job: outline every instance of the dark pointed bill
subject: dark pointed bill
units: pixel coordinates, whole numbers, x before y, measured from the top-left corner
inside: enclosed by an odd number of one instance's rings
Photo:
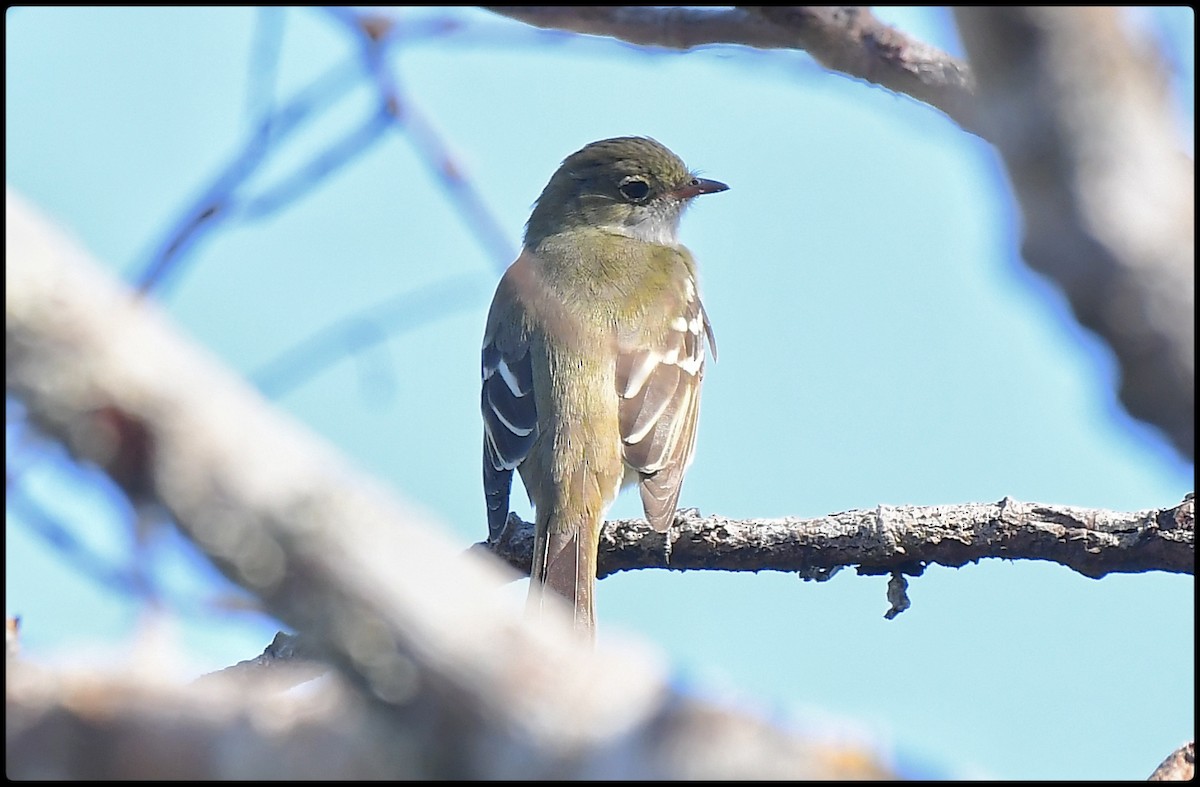
[[[729,186],[721,182],[713,180],[695,177],[690,181],[674,191],[674,195],[681,199],[689,199],[696,196],[704,194],[715,193],[728,190]]]

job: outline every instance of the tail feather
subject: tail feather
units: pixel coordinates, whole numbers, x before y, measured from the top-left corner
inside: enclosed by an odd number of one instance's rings
[[[527,607],[530,612],[540,611],[546,591],[550,591],[565,599],[572,607],[573,628],[589,640],[594,639],[595,623],[594,588],[596,572],[597,538],[586,528],[571,528],[550,533],[550,527],[538,526],[535,543],[530,590]]]

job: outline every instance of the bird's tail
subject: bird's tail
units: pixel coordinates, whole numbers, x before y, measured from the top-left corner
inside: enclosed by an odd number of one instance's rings
[[[548,590],[564,598],[572,607],[573,628],[585,639],[595,640],[595,615],[594,592],[599,526],[590,524],[562,527],[558,522],[538,522],[527,607],[527,614],[537,614],[541,609]]]

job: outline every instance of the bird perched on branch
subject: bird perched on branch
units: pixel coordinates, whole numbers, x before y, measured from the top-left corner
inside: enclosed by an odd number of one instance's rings
[[[594,637],[595,611],[593,594],[599,533],[606,512],[623,484],[638,483],[647,520],[661,533],[672,523],[684,473],[692,460],[706,343],[716,352],[712,331],[699,295],[694,258],[676,239],[681,214],[696,196],[727,190],[726,184],[696,176],[666,146],[646,137],[622,137],[593,142],[565,159],[544,188],[527,223],[523,250],[499,282],[488,316],[482,349],[483,477],[490,532],[496,537],[506,523],[513,470],[518,470],[535,509],[536,534],[528,606],[539,609],[547,589],[564,597],[574,607],[574,627],[589,638]]]

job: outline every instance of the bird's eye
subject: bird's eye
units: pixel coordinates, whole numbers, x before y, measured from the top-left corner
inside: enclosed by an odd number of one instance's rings
[[[638,202],[644,200],[649,194],[650,188],[647,182],[638,178],[630,178],[620,184],[619,191],[628,199],[634,202]]]

